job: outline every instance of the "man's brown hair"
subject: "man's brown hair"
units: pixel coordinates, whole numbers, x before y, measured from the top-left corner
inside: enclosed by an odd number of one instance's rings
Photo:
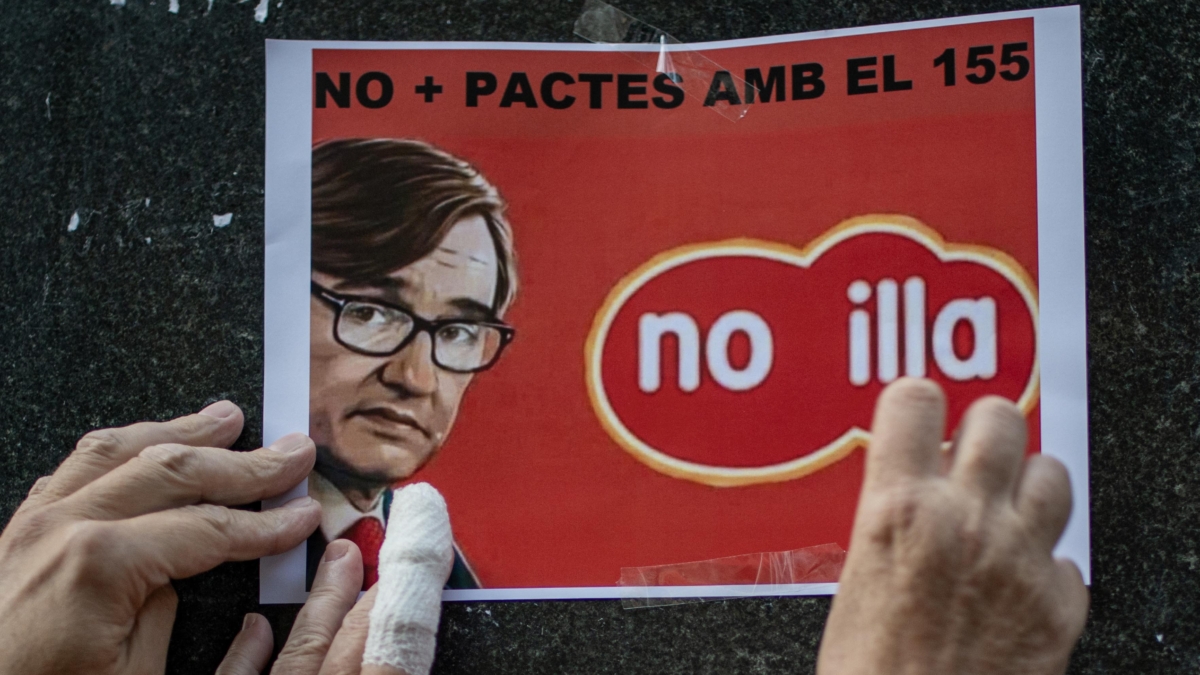
[[[496,189],[472,165],[426,143],[414,140],[372,139],[344,139],[320,143],[314,147],[312,158],[312,269],[357,283],[370,284],[427,256],[439,246],[452,227],[463,218],[478,215],[483,218],[495,244],[499,270],[492,308],[499,317],[514,298],[517,284],[511,229],[504,215],[506,205]]]

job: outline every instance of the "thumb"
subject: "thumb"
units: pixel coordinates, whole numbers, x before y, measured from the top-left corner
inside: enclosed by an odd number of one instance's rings
[[[268,664],[274,647],[274,638],[268,620],[260,614],[250,613],[245,616],[243,626],[235,638],[217,670],[215,675],[259,675]]]
[[[178,598],[172,586],[168,584],[153,591],[147,598],[136,619],[128,644],[128,666],[125,672],[134,673],[163,673],[165,669],[168,646],[177,608]]]
[[[449,576],[454,560],[451,528],[445,501],[435,488],[425,483],[417,483],[406,487],[396,493],[392,504],[387,534],[380,553],[378,590],[369,618],[369,630],[362,662],[364,675],[428,675],[433,663],[441,604],[441,592]]]

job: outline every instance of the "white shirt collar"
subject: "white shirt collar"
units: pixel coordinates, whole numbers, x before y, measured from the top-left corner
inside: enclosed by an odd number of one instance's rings
[[[385,523],[383,509],[383,491],[377,498],[368,512],[359,511],[338,488],[314,470],[310,475],[308,484],[309,494],[321,504],[322,512],[321,531],[327,541],[332,541],[360,520],[367,517],[372,517],[378,520],[381,524]]]

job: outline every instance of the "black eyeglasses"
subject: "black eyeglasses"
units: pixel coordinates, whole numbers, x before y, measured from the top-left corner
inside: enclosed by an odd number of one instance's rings
[[[330,304],[335,309],[334,337],[337,342],[351,351],[372,356],[391,356],[402,350],[421,332],[429,333],[432,341],[432,361],[441,368],[456,373],[475,373],[491,367],[514,336],[515,329],[503,323],[458,319],[426,320],[403,308],[374,299],[339,294],[312,282],[312,294]]]

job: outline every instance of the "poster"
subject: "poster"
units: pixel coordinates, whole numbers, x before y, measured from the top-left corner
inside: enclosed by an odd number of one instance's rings
[[[933,378],[948,394],[950,431],[971,400],[989,393],[1013,399],[1027,416],[1031,452],[1049,453],[1067,464],[1075,508],[1059,548],[1089,578],[1086,345],[1079,10],[1071,7],[702,44],[348,43],[268,42],[264,440],[306,429],[319,446],[318,475],[285,499],[307,491],[323,502],[325,520],[305,547],[261,562],[262,602],[303,602],[307,576],[327,538],[378,539],[392,488],[410,481],[429,481],[448,499],[457,558],[446,600],[829,594],[836,585],[714,574],[700,585],[628,586],[629,570],[685,564],[711,573],[734,556],[846,548],[857,500],[873,402],[886,383],[905,375]]]

